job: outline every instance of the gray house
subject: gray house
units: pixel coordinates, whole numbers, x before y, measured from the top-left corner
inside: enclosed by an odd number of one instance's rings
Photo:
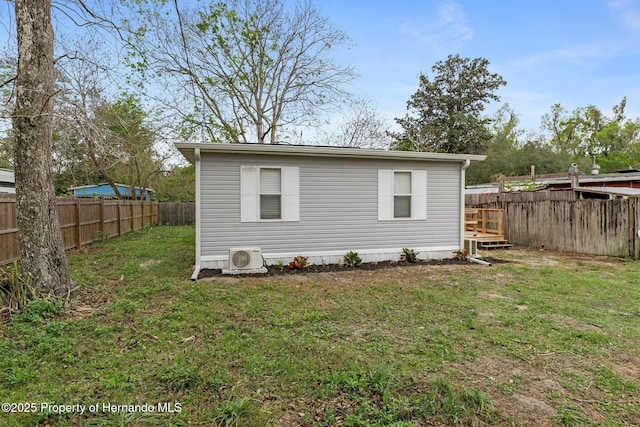
[[[421,258],[446,258],[464,245],[464,194],[465,172],[471,161],[482,161],[486,156],[392,151],[330,147],[279,145],[178,143],[177,148],[196,168],[196,267],[192,279],[196,278],[201,269],[235,268],[238,261],[242,266],[258,268],[265,262],[269,265],[289,262],[298,255],[307,256],[310,263],[322,264],[340,263],[347,251],[355,251],[367,262],[398,259],[403,246],[415,250]]]

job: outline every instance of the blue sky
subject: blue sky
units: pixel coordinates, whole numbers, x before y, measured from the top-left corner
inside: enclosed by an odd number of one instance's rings
[[[419,72],[430,73],[434,63],[456,53],[468,58],[484,57],[490,61],[490,71],[500,73],[508,84],[499,90],[501,104],[488,106],[487,113],[493,113],[502,103],[508,103],[520,117],[522,128],[539,132],[541,117],[556,103],[561,103],[567,111],[593,104],[611,116],[611,108],[627,96],[627,116],[634,118],[640,117],[640,0],[413,0],[311,0],[321,9],[322,13],[351,36],[353,44],[349,49],[337,52],[338,62],[352,64],[361,76],[353,83],[352,90],[372,100],[392,124],[394,117],[402,117],[406,112],[406,102],[418,87]],[[11,10],[5,3],[0,10],[1,32],[12,32],[13,28],[7,20]]]
[[[611,0],[589,1],[559,0],[443,1],[317,0],[317,4],[330,20],[349,34],[355,44],[348,50],[340,53],[340,61],[352,63],[361,75],[352,88],[373,100],[390,121],[406,114],[406,102],[417,89],[419,72],[430,72],[434,63],[456,53],[469,58],[484,57],[490,61],[490,71],[501,74],[508,85],[500,89],[501,103],[508,103],[520,117],[522,128],[539,132],[541,117],[556,103],[561,103],[568,111],[592,104],[611,117],[611,108],[627,96],[627,116],[634,118],[640,116],[640,0]],[[493,105],[486,110],[491,113],[499,106]]]

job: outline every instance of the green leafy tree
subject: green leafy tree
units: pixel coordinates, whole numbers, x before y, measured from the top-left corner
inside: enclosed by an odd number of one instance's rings
[[[550,136],[550,143],[555,152],[571,156],[575,162],[585,164],[586,168],[593,159],[602,167],[601,172],[612,172],[616,170],[640,166],[640,120],[629,120],[625,115],[626,98],[623,98],[619,104],[613,107],[613,116],[609,117],[596,107],[592,105],[575,109],[570,115],[559,103],[553,106],[550,113],[544,115],[542,121],[543,129],[547,130]]]
[[[140,187],[141,196],[146,188],[150,188],[151,179],[162,170],[162,163],[154,149],[155,134],[146,122],[147,114],[144,110],[138,98],[129,94],[123,94],[115,103],[102,105],[96,112],[96,121],[99,127],[105,131],[99,147],[94,144],[86,146],[91,151],[90,156],[100,170],[104,170],[118,197],[122,197],[113,183],[118,182],[129,185],[131,195],[136,198],[135,187]],[[109,168],[104,167],[108,164]]]
[[[108,48],[103,42],[96,38],[83,36],[76,39],[69,39],[65,37],[59,37],[58,46],[61,51],[69,54],[61,55],[56,64],[56,84],[58,92],[54,103],[53,152],[54,177],[57,194],[66,194],[68,187],[104,182],[108,181],[108,167],[102,168],[97,167],[91,156],[92,152],[89,148],[100,144],[101,138],[105,132],[98,125],[95,115],[96,111],[105,104],[109,87],[113,81],[114,68],[111,63]]]
[[[135,194],[133,187],[150,188],[163,168],[164,157],[160,156],[155,148],[156,134],[148,120],[148,113],[143,109],[140,99],[130,94],[123,94],[113,102],[109,102],[94,92],[92,96],[86,93],[64,94],[67,98],[58,107],[58,119],[54,130],[55,168],[56,189],[60,193],[65,193],[66,189],[72,186],[106,182],[110,184],[118,198],[124,198],[115,183],[125,184],[131,187],[131,194]]]
[[[542,128],[548,132],[551,138],[550,143],[556,152],[568,154],[572,156],[577,156],[579,151],[580,140],[578,135],[579,121],[576,116],[569,116],[567,112],[561,104],[557,103],[551,107],[551,111],[542,117]]]
[[[472,185],[497,181],[498,177],[521,176],[526,176],[530,174],[531,166],[535,166],[536,174],[564,172],[573,160],[571,155],[554,151],[553,147],[540,135],[527,132],[521,128],[517,114],[507,103],[497,111],[492,120],[491,131],[493,135],[487,146],[486,153],[487,157],[485,161],[472,164],[467,173],[467,183]]]
[[[491,133],[488,127],[491,119],[481,116],[487,103],[501,99],[494,93],[507,82],[499,75],[488,71],[489,61],[483,58],[471,59],[450,55],[445,62],[439,61],[432,67],[433,78],[421,73],[419,77],[419,88],[407,103],[409,113],[403,118],[396,118],[397,123],[403,128],[402,132],[393,134],[395,141],[392,148],[406,150],[446,152],[447,153],[482,153],[491,138]]]
[[[190,202],[195,201],[195,165],[191,165],[184,167],[177,167],[162,176],[159,180],[155,189],[158,200],[164,202]]]
[[[638,143],[640,127],[640,120],[632,121],[627,119],[625,114],[626,100],[626,96],[619,104],[613,107],[613,117],[606,117],[599,109],[591,105],[583,109],[576,112],[581,125],[581,139],[580,154],[584,156],[597,156],[600,158],[608,158],[614,153],[624,153],[629,154],[634,151]]]
[[[498,110],[494,116],[491,130],[493,135],[491,139],[487,144],[485,153],[487,157],[486,161],[473,163],[467,172],[466,177],[469,184],[489,183],[496,180],[499,176],[515,174],[514,167],[514,162],[518,148],[521,142],[522,135],[524,131],[519,128],[519,120],[514,110],[507,104]]]
[[[159,171],[162,159],[155,148],[158,127],[150,120],[153,116],[143,108],[141,98],[130,93],[121,93],[121,81],[112,75],[117,71],[117,66],[109,52],[110,47],[97,37],[84,36],[77,39],[62,38],[59,44],[64,51],[74,54],[61,57],[58,62],[57,79],[58,91],[54,111],[56,117],[53,136],[54,168],[57,192],[64,193],[69,186],[108,182],[118,197],[122,198],[116,183],[122,183],[130,186],[149,187]],[[120,94],[112,95],[116,89]]]

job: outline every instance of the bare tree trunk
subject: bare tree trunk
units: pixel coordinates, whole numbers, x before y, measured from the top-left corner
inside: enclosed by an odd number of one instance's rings
[[[53,45],[54,39],[50,13],[51,5],[50,0],[15,0],[15,7],[18,41],[18,63],[16,104],[12,120],[16,143],[15,148],[17,211],[21,257],[20,265],[23,271],[32,275],[40,292],[63,296],[68,293],[72,285],[65,256],[59,222],[52,176],[51,144],[52,140],[52,113],[54,89]]]

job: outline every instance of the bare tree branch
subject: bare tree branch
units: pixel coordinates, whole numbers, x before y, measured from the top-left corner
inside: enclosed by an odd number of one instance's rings
[[[149,12],[146,19],[144,36],[137,39],[135,44],[143,51],[146,64],[142,70],[164,78],[167,83],[184,87],[185,83],[193,86],[193,111],[204,108],[201,112],[209,118],[205,124],[210,135],[217,141],[251,141],[276,143],[282,130],[291,125],[304,125],[345,96],[343,86],[355,77],[352,67],[335,65],[329,57],[334,49],[348,43],[349,39],[345,33],[336,28],[314,8],[310,2],[298,3],[290,7],[277,0],[235,0],[225,3],[207,4],[201,3],[196,10],[179,10],[175,1],[173,14]],[[187,113],[186,120],[194,116]]]

